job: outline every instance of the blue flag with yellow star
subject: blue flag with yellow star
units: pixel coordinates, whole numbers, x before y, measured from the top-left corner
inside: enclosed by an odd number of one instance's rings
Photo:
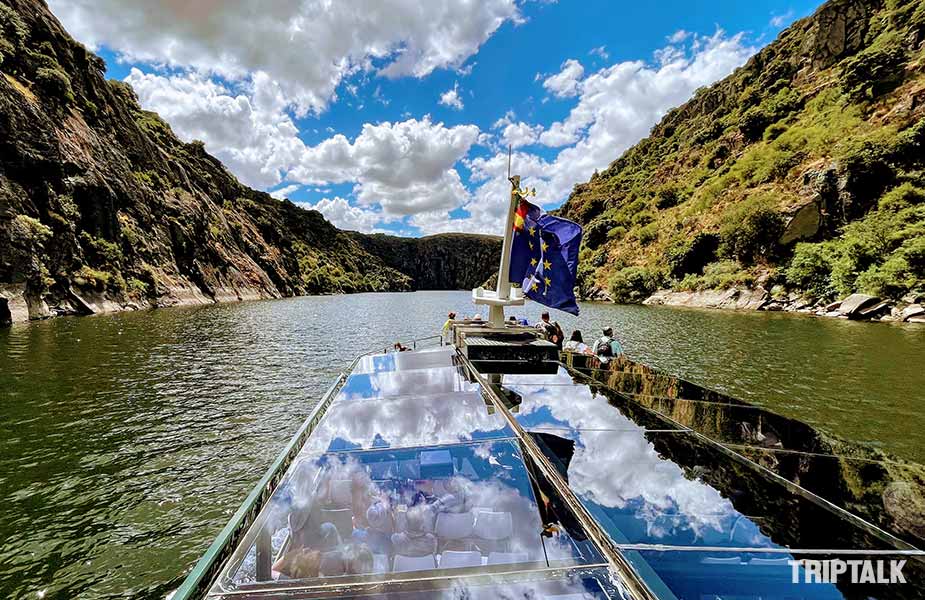
[[[583,229],[576,223],[547,214],[538,207],[521,199],[515,212],[514,229],[509,280],[522,285],[525,296],[543,305],[577,315],[579,310],[574,292],[578,263],[578,257]]]

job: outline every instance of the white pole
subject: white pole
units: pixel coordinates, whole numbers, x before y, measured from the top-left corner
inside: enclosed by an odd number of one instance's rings
[[[513,224],[517,198],[513,182],[505,223],[505,227],[496,293],[498,300],[509,300],[511,285],[509,279],[511,252],[513,237]],[[503,306],[490,306],[489,320],[492,326],[499,327],[504,326],[504,311]]]

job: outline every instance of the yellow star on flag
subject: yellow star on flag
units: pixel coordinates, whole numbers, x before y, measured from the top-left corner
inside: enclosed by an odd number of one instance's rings
[[[533,244],[532,242],[528,242],[530,250],[533,250],[534,248]]]
[[[531,287],[532,291],[536,291],[538,290],[538,286],[537,282],[534,281]]]
[[[538,263],[536,258],[531,258],[530,264],[535,267]]]
[[[544,281],[546,285],[547,286],[551,285],[551,279],[547,277],[544,277]]]
[[[545,260],[543,261],[544,269],[546,270],[550,270],[551,268],[551,262],[547,260]]]
[[[530,235],[533,236],[535,235],[535,227],[532,227],[528,229]]]
[[[542,251],[544,252],[548,249],[548,245],[544,240],[541,244]],[[532,250],[532,245],[531,248]]]

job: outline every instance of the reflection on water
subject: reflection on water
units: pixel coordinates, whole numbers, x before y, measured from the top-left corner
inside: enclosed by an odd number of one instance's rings
[[[466,291],[308,298],[48,321],[0,331],[0,597],[24,598],[45,589],[49,598],[161,598],[178,584],[338,373],[358,352],[438,332],[449,309],[462,315],[476,312]],[[918,407],[925,387],[925,328],[876,325],[796,317],[586,304],[580,318],[557,315],[567,332],[579,326],[589,340],[600,325],[613,324],[631,356],[851,440],[874,443],[899,456],[925,461],[925,417]],[[885,497],[891,506],[906,506],[903,488],[894,486]],[[783,469],[800,475],[805,464],[774,455]],[[535,321],[541,309],[531,304],[522,313]],[[868,482],[867,469],[858,474]]]

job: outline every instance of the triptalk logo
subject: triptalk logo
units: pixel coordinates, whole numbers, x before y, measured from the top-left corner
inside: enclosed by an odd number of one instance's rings
[[[792,567],[792,583],[823,583],[834,584],[840,582],[849,581],[854,584],[888,584],[907,583],[901,571],[905,565],[906,560],[843,560],[839,559],[823,560],[789,560],[788,564]]]

